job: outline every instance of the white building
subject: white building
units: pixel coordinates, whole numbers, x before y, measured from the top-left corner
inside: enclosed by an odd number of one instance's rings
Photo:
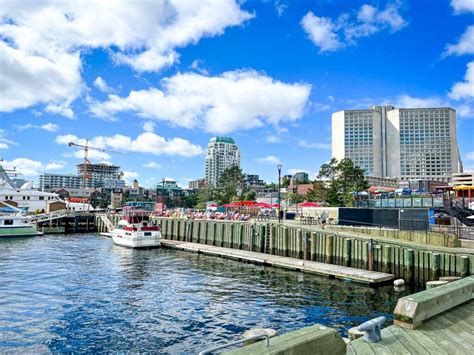
[[[215,137],[210,140],[206,151],[205,172],[205,181],[208,186],[216,186],[223,171],[232,166],[236,165],[240,167],[240,153],[239,149],[232,138],[224,137]]]
[[[462,167],[457,145],[456,120],[456,111],[450,108],[418,108],[408,109],[389,106],[375,106],[368,109],[356,110],[343,110],[332,114],[332,156],[339,160],[349,158],[357,165],[364,169],[368,176],[399,178],[403,180],[420,179],[451,182],[452,174],[462,171]]]
[[[78,188],[76,189],[82,188],[83,184],[83,177],[78,175],[70,174],[51,174],[48,173],[39,175],[39,187],[41,190],[48,189],[52,190],[62,188]]]

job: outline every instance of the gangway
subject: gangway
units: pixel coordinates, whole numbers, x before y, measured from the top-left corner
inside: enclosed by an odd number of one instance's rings
[[[27,215],[25,216],[25,220],[31,223],[37,224],[43,222],[52,221],[50,220],[60,219],[68,216],[71,214],[70,211],[64,209],[62,210],[55,211],[53,212],[40,214],[32,215]]]
[[[104,223],[107,228],[108,232],[110,232],[115,229],[115,227],[111,221],[109,219],[107,214],[99,214],[99,216]]]

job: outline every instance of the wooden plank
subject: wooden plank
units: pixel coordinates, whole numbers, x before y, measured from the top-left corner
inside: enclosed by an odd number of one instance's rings
[[[461,338],[464,339],[465,342],[473,344],[474,340],[474,334],[467,329],[462,327],[457,321],[452,321],[449,319],[444,315],[440,315],[439,317],[436,317],[436,328],[440,325],[444,326],[444,331],[449,330],[453,333],[457,335]],[[448,312],[445,313],[449,313],[449,310]]]
[[[438,340],[438,344],[453,354],[460,353],[464,348],[463,352],[470,353],[472,352],[472,345],[466,343],[462,337],[455,333],[450,330],[435,324],[434,321],[438,322],[440,320],[438,316],[430,322],[428,322],[419,329],[426,334],[430,333],[435,336]]]
[[[433,354],[448,354],[447,352],[443,350],[440,346],[436,344],[436,342],[419,330],[409,330],[399,327],[393,326],[405,333],[410,337],[412,338],[424,348],[428,353]]]
[[[391,326],[385,329],[389,332],[398,340],[408,349],[409,353],[416,354],[422,354],[427,352],[426,348],[417,341],[415,336],[411,333],[405,332],[403,328],[395,326]]]

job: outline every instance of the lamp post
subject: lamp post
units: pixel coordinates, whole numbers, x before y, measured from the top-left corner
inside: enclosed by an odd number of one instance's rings
[[[162,178],[162,209],[164,212],[165,200],[165,196],[164,192],[165,188],[165,178]]]
[[[281,181],[281,172],[282,166],[281,164],[277,166],[278,168],[278,202],[279,206],[278,211],[278,222],[281,223],[281,189],[280,185]]]

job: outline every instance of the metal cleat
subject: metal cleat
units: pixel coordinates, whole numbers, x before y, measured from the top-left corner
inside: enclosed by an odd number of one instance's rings
[[[356,327],[355,328],[356,330],[364,332],[364,337],[365,341],[369,342],[374,343],[378,342],[382,340],[381,331],[381,327],[386,320],[386,317],[381,316],[363,323]]]

